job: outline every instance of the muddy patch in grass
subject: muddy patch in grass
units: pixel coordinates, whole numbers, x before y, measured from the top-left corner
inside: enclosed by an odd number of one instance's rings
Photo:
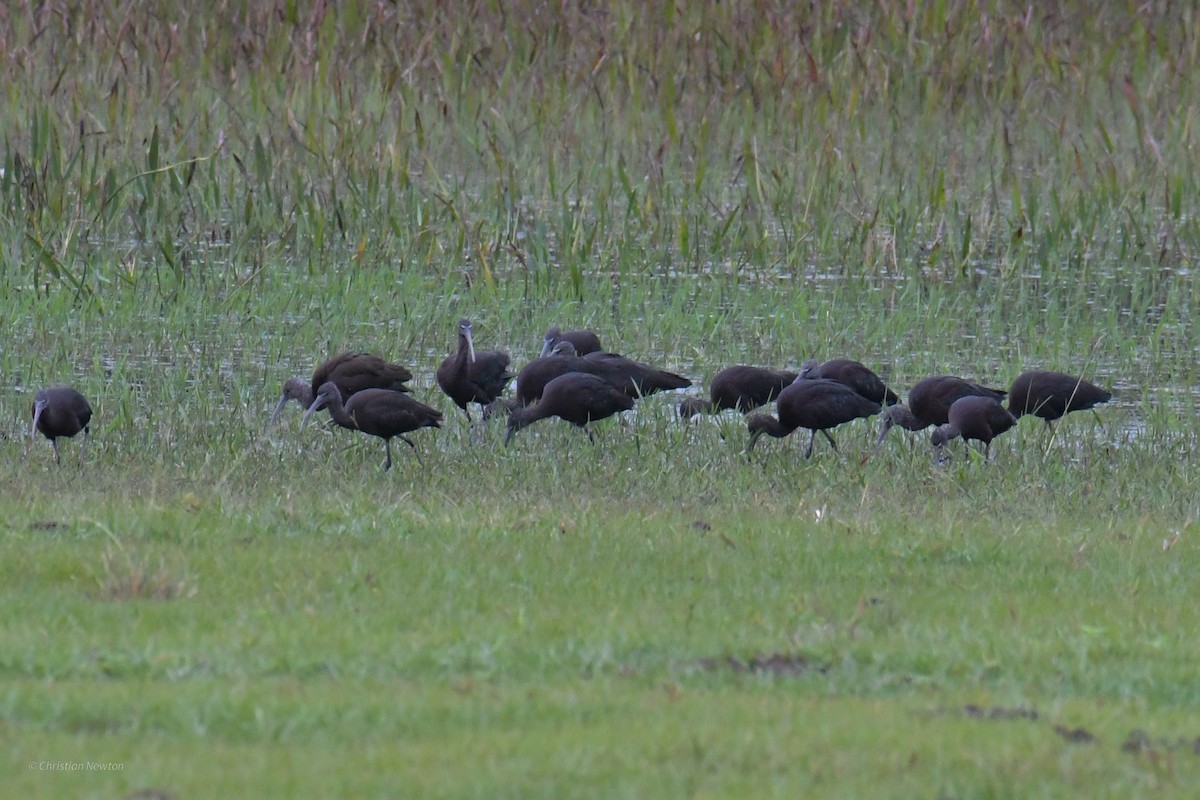
[[[1068,728],[1067,726],[1055,724],[1052,729],[1062,738],[1069,743],[1085,744],[1097,742],[1094,734],[1082,727]]]
[[[1039,718],[1038,712],[1034,709],[1018,707],[1014,708],[998,707],[983,707],[972,704],[963,706],[963,712],[966,716],[977,719],[1000,720],[1012,720],[1023,719],[1036,722]]]
[[[1122,752],[1137,754],[1152,754],[1168,752],[1189,752],[1195,755],[1200,755],[1200,736],[1193,739],[1178,737],[1173,739],[1166,737],[1153,737],[1142,729],[1134,729],[1127,736],[1121,747]]]
[[[805,655],[797,653],[773,653],[771,654],[758,654],[746,660],[733,656],[700,659],[693,664],[704,672],[715,672],[727,669],[736,674],[747,674],[766,675],[774,677],[796,677],[812,672],[823,674],[827,672],[828,667],[814,662]]]

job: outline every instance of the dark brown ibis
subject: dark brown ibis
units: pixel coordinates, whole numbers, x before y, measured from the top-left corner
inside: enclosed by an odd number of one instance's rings
[[[781,391],[796,380],[799,374],[789,371],[742,365],[725,368],[717,372],[710,382],[709,397],[688,397],[680,403],[679,413],[682,418],[689,419],[700,413],[716,413],[725,409],[734,409],[744,414],[775,400]]]
[[[985,461],[989,455],[991,440],[1013,427],[1016,423],[1016,417],[1006,409],[997,398],[972,395],[959,398],[951,406],[948,413],[948,422],[937,427],[932,434],[931,442],[935,448],[945,448],[948,443],[955,438],[961,437],[967,443],[973,440],[983,443]]]
[[[1004,390],[989,388],[955,376],[944,375],[925,378],[915,384],[908,392],[908,405],[894,404],[885,409],[882,414],[883,424],[877,441],[881,443],[893,426],[898,425],[910,431],[920,431],[930,426],[946,424],[949,420],[949,411],[954,402],[963,397],[976,396],[1002,400],[1006,394]]]
[[[442,417],[441,412],[420,402],[406,393],[385,389],[364,389],[355,393],[344,403],[338,385],[331,381],[322,385],[305,414],[302,428],[312,414],[322,407],[328,407],[331,417],[341,427],[375,436],[384,440],[386,454],[385,471],[391,467],[390,439],[396,437],[407,443],[420,458],[414,443],[404,435],[424,427],[439,428]]]
[[[56,463],[61,463],[57,439],[62,437],[72,438],[82,430],[86,437],[90,437],[90,422],[93,412],[88,402],[81,393],[70,387],[61,386],[37,391],[32,408],[31,441],[39,431],[52,442]]]
[[[542,348],[538,357],[544,357],[550,354],[555,345],[562,341],[570,342],[578,355],[585,355],[603,350],[599,337],[595,332],[586,329],[562,331],[558,326],[551,326],[545,333]]]
[[[472,421],[468,408],[469,403],[474,402],[486,406],[499,398],[514,374],[508,371],[510,356],[504,351],[488,351],[476,352],[473,344],[472,321],[464,318],[458,322],[458,350],[441,363],[436,374],[438,384],[442,389],[467,416],[468,422]]]
[[[284,383],[282,396],[278,403],[270,420],[269,427],[273,427],[280,413],[289,400],[295,400],[305,409],[311,405],[321,386],[328,382],[334,383],[345,399],[360,391],[370,388],[387,389],[402,392],[410,391],[404,384],[412,378],[412,373],[405,366],[388,362],[378,356],[368,353],[345,352],[331,358],[317,367],[308,385],[302,378],[292,378]]]
[[[1073,411],[1087,410],[1112,399],[1111,393],[1081,378],[1054,371],[1033,370],[1022,373],[1013,381],[1008,393],[1008,410],[1017,418],[1028,413],[1041,418],[1048,424]]]
[[[801,366],[800,377],[807,379],[830,379],[847,386],[865,398],[881,405],[891,405],[899,401],[895,392],[888,388],[877,374],[861,363],[850,359],[839,358],[819,363],[814,358],[807,361]]]
[[[836,451],[838,446],[828,431],[846,422],[880,413],[881,405],[864,397],[845,384],[831,379],[808,379],[800,378],[784,389],[776,399],[778,418],[763,414],[752,415],[747,421],[750,437],[748,453],[763,434],[782,439],[798,428],[804,428],[813,432],[805,456],[810,457],[813,451],[816,435],[819,430]]]
[[[585,430],[590,440],[594,441],[589,425],[593,421],[605,418],[633,408],[635,399],[600,376],[581,372],[572,372],[555,377],[546,384],[539,400],[535,405],[515,410],[509,417],[506,444],[510,441],[516,432],[538,420],[556,416]]]
[[[612,353],[594,352],[584,356],[577,355],[571,343],[564,340],[556,344],[549,356],[538,358],[525,365],[517,376],[517,406],[529,405],[541,398],[544,388],[551,380],[565,374],[577,372],[595,375],[605,380],[630,397],[635,398],[671,389],[685,388],[691,385],[690,380],[676,374],[655,368]]]

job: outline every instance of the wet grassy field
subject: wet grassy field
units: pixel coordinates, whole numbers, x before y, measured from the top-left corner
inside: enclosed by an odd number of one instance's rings
[[[575,796],[1190,797],[1200,773],[1194,586],[1200,490],[1195,452],[1200,338],[1195,325],[1197,12],[1132,4],[935,3],[914,11],[835,2],[801,10],[784,4],[508,6],[230,4],[219,13],[176,3],[14,4],[0,12],[0,325],[0,593],[0,711],[6,788],[23,797]],[[596,328],[608,348],[691,377],[700,392],[714,371],[733,362],[796,367],[808,357],[852,356],[874,367],[900,393],[924,376],[949,372],[1003,388],[1025,368],[1063,369],[1112,389],[1114,402],[1047,428],[1029,417],[993,445],[993,459],[934,464],[927,436],[896,431],[876,450],[877,420],[848,425],[806,462],[801,438],[762,441],[748,458],[746,425],[733,414],[680,425],[672,394],[645,398],[625,420],[596,424],[596,443],[555,420],[523,430],[506,449],[500,422],[473,432],[432,380],[463,315],[475,320],[476,347],[509,349],[517,366],[536,355],[548,324]],[[295,405],[267,430],[282,381],[345,349],[370,350],[411,367],[415,395],[446,413],[443,428],[413,435],[423,463],[398,442],[387,474],[379,441],[314,424],[301,431]],[[95,408],[90,444],[64,440],[62,466],[28,430],[33,393],[56,382],[79,387]]]

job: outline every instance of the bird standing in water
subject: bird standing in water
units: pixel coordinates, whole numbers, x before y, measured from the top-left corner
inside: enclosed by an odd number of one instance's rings
[[[984,444],[984,457],[986,461],[990,454],[990,444],[993,439],[1013,427],[1017,420],[996,398],[971,395],[956,400],[949,409],[948,422],[936,428],[931,437],[931,442],[940,454],[951,440],[960,437],[969,445],[972,439]]]
[[[311,381],[307,382],[301,378],[291,378],[284,383],[282,395],[270,419],[268,427],[274,426],[282,410],[290,400],[294,400],[306,409],[311,405],[321,386],[328,382],[335,383],[344,399],[360,391],[370,388],[388,389],[401,392],[410,391],[404,384],[412,378],[412,373],[402,365],[388,362],[376,355],[368,353],[344,352],[327,360],[315,369]]]
[[[556,416],[586,430],[590,441],[594,441],[589,425],[593,421],[605,418],[633,408],[635,400],[604,378],[588,373],[572,372],[556,377],[547,383],[539,401],[534,405],[515,410],[509,417],[506,445],[516,432],[538,420],[552,416]]]
[[[385,471],[391,468],[390,438],[398,437],[411,447],[420,462],[420,456],[414,443],[403,434],[425,427],[440,428],[441,412],[418,401],[407,394],[387,389],[366,389],[356,393],[343,403],[340,391],[334,383],[328,382],[322,385],[305,415],[302,424],[302,429],[311,415],[321,408],[327,406],[334,421],[341,427],[375,436],[384,440],[386,454]]]
[[[61,463],[57,439],[61,437],[72,438],[82,430],[86,437],[90,437],[90,422],[93,412],[88,402],[81,393],[70,387],[60,386],[38,391],[31,409],[32,414],[31,441],[39,431],[51,441],[55,456],[56,465]]]
[[[800,377],[806,379],[826,379],[833,380],[847,386],[868,400],[883,405],[890,405],[899,401],[895,392],[888,388],[877,374],[861,363],[850,359],[839,358],[820,363],[813,358],[807,361],[801,366]]]
[[[949,411],[954,402],[963,397],[978,396],[1001,400],[1006,394],[1005,390],[992,389],[955,376],[944,375],[925,378],[913,385],[908,394],[908,405],[894,404],[885,409],[882,415],[883,423],[877,442],[881,443],[893,426],[897,425],[914,432],[923,430],[930,426],[946,424],[949,420]]]
[[[880,413],[880,404],[869,400],[842,383],[828,379],[808,379],[801,377],[781,392],[776,400],[778,418],[763,414],[751,416],[747,421],[750,439],[747,451],[752,450],[758,439],[764,434],[779,438],[786,437],[799,427],[813,432],[804,457],[811,457],[817,432],[821,432],[836,451],[838,446],[828,431],[846,422]]]
[[[486,351],[477,353],[474,348],[472,322],[465,318],[458,322],[458,347],[455,353],[445,359],[436,371],[437,382],[442,389],[466,415],[469,423],[473,421],[468,409],[468,404],[474,402],[486,406],[498,399],[514,375],[508,371],[510,356],[502,351]]]
[[[563,331],[556,326],[551,326],[545,333],[539,357],[544,357],[550,354],[555,345],[561,341],[567,341],[571,343],[578,355],[585,355],[594,352],[599,352],[603,350],[598,335],[594,332],[586,329]]]
[[[742,365],[725,368],[717,372],[710,382],[709,397],[688,397],[679,404],[679,415],[686,420],[700,413],[716,413],[725,409],[735,409],[744,414],[773,401],[785,388],[796,380],[798,373],[782,370]]]
[[[1013,382],[1008,393],[1008,410],[1016,417],[1029,414],[1042,418],[1049,427],[1051,422],[1073,411],[1087,410],[1112,399],[1111,393],[1081,378],[1054,371],[1033,370],[1022,373]]]

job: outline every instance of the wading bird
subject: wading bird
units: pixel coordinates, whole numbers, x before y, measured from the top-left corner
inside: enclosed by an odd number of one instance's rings
[[[61,386],[38,391],[31,409],[32,413],[31,442],[39,431],[52,442],[56,464],[61,463],[57,437],[73,437],[81,431],[90,439],[90,422],[93,412],[88,402],[81,393],[71,387]]]
[[[1058,372],[1035,370],[1022,373],[1013,382],[1008,393],[1008,410],[1017,418],[1029,414],[1042,418],[1048,424],[1070,412],[1091,409],[1096,405],[1108,402],[1112,399],[1111,393],[1079,377],[1075,377]]]
[[[798,376],[795,372],[743,365],[726,367],[715,374],[710,383],[708,398],[698,396],[685,398],[679,405],[679,414],[684,419],[690,419],[698,413],[716,413],[725,409],[735,409],[743,414],[767,404],[775,399],[783,389],[795,381]]]
[[[974,396],[987,397],[997,400],[1002,400],[1007,392],[1003,390],[989,388],[954,376],[944,375],[925,378],[915,384],[908,392],[908,405],[894,404],[885,409],[882,414],[883,424],[877,441],[881,443],[895,424],[916,433],[930,426],[946,424],[949,420],[949,411],[954,402],[963,397]]]
[[[354,394],[344,404],[338,386],[332,382],[326,382],[319,389],[302,422],[302,429],[314,411],[327,406],[334,421],[341,427],[362,432],[384,440],[386,454],[385,471],[391,468],[390,438],[398,437],[412,448],[420,463],[420,456],[413,442],[403,435],[424,427],[438,428],[443,414],[402,392],[384,389],[365,389]]]
[[[991,440],[1015,426],[1017,420],[995,397],[972,396],[959,397],[951,406],[948,413],[948,422],[936,428],[931,437],[931,443],[941,454],[952,439],[960,437],[968,444],[967,452],[969,457],[969,441],[975,440],[983,443],[985,460],[989,457]]]
[[[586,355],[593,352],[598,352],[603,349],[598,336],[595,332],[586,329],[562,331],[556,326],[551,326],[544,334],[543,346],[538,357],[547,357],[558,342],[563,341],[570,342],[578,355]]]
[[[467,416],[468,422],[472,421],[468,408],[468,403],[475,402],[487,407],[498,398],[514,375],[507,370],[511,359],[507,353],[500,351],[490,351],[476,352],[473,345],[472,322],[464,318],[458,322],[458,350],[442,362],[436,373],[437,382],[442,389]]]
[[[554,378],[546,384],[539,401],[534,405],[516,410],[509,416],[506,445],[516,432],[538,420],[555,416],[584,429],[590,441],[595,442],[588,423],[634,408],[634,399],[605,379],[595,375],[581,372],[572,372]]]
[[[524,366],[517,376],[517,407],[532,404],[541,398],[545,386],[552,380],[562,375],[577,372],[591,374],[603,379],[632,398],[650,395],[660,391],[688,387],[692,383],[682,376],[652,367],[612,353],[594,352],[586,356],[578,356],[570,343],[564,340],[557,343],[549,356],[535,359]]]
[[[348,398],[358,392],[370,388],[386,389],[402,392],[410,391],[403,383],[412,379],[412,374],[405,366],[387,362],[374,354],[345,352],[331,358],[317,367],[308,385],[302,378],[292,378],[284,383],[282,396],[273,413],[268,427],[273,427],[280,413],[289,400],[295,400],[304,408],[309,408],[323,383],[332,382],[337,386],[343,398]]]
[[[814,358],[807,361],[801,366],[800,377],[807,379],[830,379],[847,386],[868,400],[883,405],[890,405],[898,402],[898,396],[886,386],[879,376],[860,362],[849,359],[838,358],[819,363]]]
[[[880,404],[867,399],[844,384],[830,379],[811,379],[799,378],[780,393],[776,399],[778,418],[762,414],[751,416],[747,421],[750,438],[747,453],[751,450],[763,433],[781,439],[799,428],[809,429],[812,433],[805,457],[812,455],[816,435],[819,430],[836,451],[838,447],[828,430],[855,419],[869,417],[882,411]]]

